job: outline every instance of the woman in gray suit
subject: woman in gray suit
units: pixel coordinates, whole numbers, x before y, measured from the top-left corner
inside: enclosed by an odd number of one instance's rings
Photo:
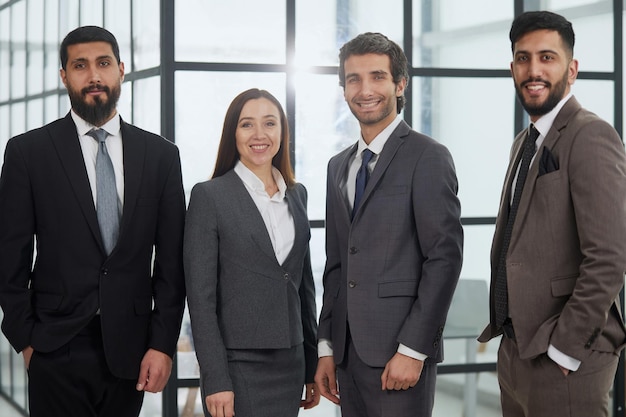
[[[315,292],[309,253],[310,232],[306,210],[307,196],[304,186],[295,182],[289,156],[289,130],[285,114],[278,100],[266,91],[251,88],[237,96],[227,110],[214,173],[211,180],[196,185],[192,190],[185,227],[184,260],[188,301],[195,347],[200,367],[200,385],[206,413],[212,417],[297,416],[299,407],[310,408],[319,403],[319,394],[312,383],[317,362]],[[305,385],[305,400],[301,399]]]

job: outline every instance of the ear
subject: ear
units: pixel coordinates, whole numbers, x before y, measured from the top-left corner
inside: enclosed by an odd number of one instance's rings
[[[59,74],[60,72],[60,77],[65,87],[67,88],[67,82],[66,71],[62,68],[61,67]]]
[[[576,59],[572,59],[569,64],[568,67],[568,83],[569,85],[573,85],[577,77],[578,71],[578,62]]]
[[[406,78],[402,78],[399,83],[396,84],[396,97],[400,97],[405,94],[404,93],[407,85],[407,80]]]
[[[121,82],[125,81],[124,80],[124,76],[125,72],[124,62],[120,62],[119,65],[120,74]]]

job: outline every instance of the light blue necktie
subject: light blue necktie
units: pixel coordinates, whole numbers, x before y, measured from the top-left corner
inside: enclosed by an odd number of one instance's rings
[[[358,208],[364,193],[369,177],[368,163],[369,163],[374,155],[372,151],[366,148],[362,152],[362,162],[360,167],[357,173],[356,180],[355,195],[353,209],[352,214],[352,218],[353,218]]]
[[[86,133],[98,142],[98,150],[96,160],[96,203],[97,216],[104,245],[107,255],[111,253],[117,241],[119,232],[120,212],[119,201],[117,193],[114,168],[106,147],[106,140],[108,133],[102,129],[94,129]]]

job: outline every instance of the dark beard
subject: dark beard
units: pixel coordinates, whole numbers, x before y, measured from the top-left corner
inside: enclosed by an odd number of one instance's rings
[[[531,116],[542,116],[548,113],[563,99],[568,84],[568,73],[566,71],[562,79],[554,85],[554,87],[544,102],[538,105],[531,105],[525,101],[522,92],[523,86],[529,82],[538,81],[544,82],[549,89],[552,85],[552,84],[540,79],[530,79],[524,82],[519,85],[515,84],[516,93],[519,100],[526,111]]]
[[[111,88],[104,86],[98,86],[99,89],[105,92],[107,96],[107,100],[103,100],[99,97],[94,97],[94,104],[88,104],[83,97],[94,87],[88,87],[84,88],[79,92],[68,87],[68,93],[73,110],[82,118],[89,123],[95,126],[100,126],[108,120],[114,112],[121,93],[121,87],[119,84]]]

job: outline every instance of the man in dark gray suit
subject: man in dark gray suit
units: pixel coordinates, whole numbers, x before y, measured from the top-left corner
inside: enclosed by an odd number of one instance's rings
[[[315,379],[322,395],[341,406],[343,417],[413,416],[430,416],[432,412],[436,377],[436,363],[442,361],[442,334],[448,310],[461,268],[463,235],[454,164],[448,149],[431,138],[413,131],[398,115],[404,104],[404,92],[408,83],[407,59],[400,47],[382,34],[365,32],[341,47],[339,76],[345,99],[360,125],[361,137],[355,144],[332,158],[328,167],[326,235],[327,260],[324,275],[324,297],[318,332],[320,357]]]

